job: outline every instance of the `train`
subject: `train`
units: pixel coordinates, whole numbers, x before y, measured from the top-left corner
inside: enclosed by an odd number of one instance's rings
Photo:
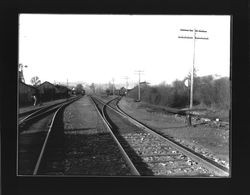
[[[83,95],[84,96],[86,92],[85,91],[84,89],[78,90],[77,91],[74,87],[72,90],[72,95]]]
[[[106,90],[107,95],[112,95],[126,96],[127,92],[127,90],[123,87],[119,89],[115,89],[114,91],[114,95],[113,92],[113,91],[109,89]]]

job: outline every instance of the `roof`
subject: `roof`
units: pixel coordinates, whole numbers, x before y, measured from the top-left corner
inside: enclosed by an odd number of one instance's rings
[[[59,85],[55,85],[57,91],[60,92],[65,92],[71,90],[69,89],[65,86]]]
[[[45,84],[47,84],[51,85],[55,87],[53,84],[47,81],[44,82],[37,87],[40,87]]]
[[[29,85],[25,83],[20,80],[19,79],[19,83],[20,83],[28,87],[30,87],[34,89],[35,89],[37,88],[31,85]]]

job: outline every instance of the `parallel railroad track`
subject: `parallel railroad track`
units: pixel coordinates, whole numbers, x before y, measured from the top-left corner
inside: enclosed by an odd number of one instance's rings
[[[43,170],[46,165],[46,160],[49,159],[48,156],[51,152],[50,151],[52,147],[52,151],[53,150],[57,149],[56,145],[60,142],[61,133],[58,131],[60,123],[58,120],[59,119],[63,109],[64,108],[71,103],[79,99],[81,97],[76,97],[64,102],[43,108],[36,111],[19,121],[18,134],[18,175],[36,175],[43,174]]]
[[[210,166],[211,163],[211,166],[215,168],[218,167],[218,171],[220,169],[224,171],[226,174],[226,172],[229,173],[229,164],[225,164],[223,161],[219,161],[219,160],[213,157],[213,155],[206,155],[206,153],[200,153],[195,150],[191,147],[187,146],[185,146],[176,140],[172,137],[166,135],[152,128],[133,117],[128,114],[121,109],[118,104],[121,98],[117,98],[116,101],[111,102],[110,106],[115,109],[116,109],[126,117],[134,123],[138,125],[142,128],[157,134],[157,136],[161,136],[165,138],[178,147],[185,149],[185,151],[189,151],[189,153],[194,154],[194,155],[200,157],[198,158],[204,159],[204,162],[208,162],[208,166]]]
[[[193,176],[210,177],[208,176],[223,177],[227,177],[229,174],[226,168],[210,161],[202,156],[179,144],[163,136],[136,120],[132,118],[117,107],[117,99],[115,99],[105,103],[100,99],[96,97],[91,97],[99,109],[99,110],[107,125],[112,131],[114,135],[134,167],[140,175],[153,175],[176,176],[184,177]]]
[[[34,117],[35,115],[39,115],[41,113],[45,112],[45,111],[53,108],[54,107],[58,106],[71,100],[75,99],[75,97],[71,97],[73,98],[70,98],[62,102],[56,103],[49,105],[45,106],[41,106],[41,107],[26,111],[18,114],[19,125],[20,125],[26,121],[30,118]]]
[[[132,175],[140,175],[140,174],[133,163],[130,158],[127,154],[123,147],[120,143],[120,142],[115,135],[112,130],[112,128],[111,124],[110,124],[105,116],[105,112],[104,114],[106,103],[102,102],[94,97],[92,96],[90,96],[99,114],[111,135],[113,139],[116,143],[120,151],[123,156],[123,157],[126,162],[126,167],[128,166],[130,170]],[[112,101],[111,99],[108,103]]]

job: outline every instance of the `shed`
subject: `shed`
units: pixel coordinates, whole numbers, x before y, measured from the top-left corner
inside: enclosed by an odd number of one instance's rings
[[[26,84],[20,80],[19,81],[19,106],[31,105],[33,102],[33,100],[32,95],[35,94],[37,89],[34,87],[30,85]]]
[[[44,82],[38,86],[39,93],[41,97],[42,102],[43,101],[47,101],[54,100],[56,97],[56,87],[54,85],[47,81]]]
[[[56,89],[56,98],[66,98],[70,95],[69,94],[70,89],[69,89],[65,86],[59,85],[55,85]]]

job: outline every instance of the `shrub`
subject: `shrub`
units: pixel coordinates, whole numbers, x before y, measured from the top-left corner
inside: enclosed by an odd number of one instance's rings
[[[211,106],[215,106],[219,108],[223,108],[228,109],[230,106],[230,80],[226,77],[215,80],[212,75],[207,75],[209,76],[197,77],[194,78],[194,88],[193,105],[201,104],[209,107]],[[151,104],[159,105],[178,108],[184,107],[188,107],[189,105],[190,88],[186,87],[184,81],[176,80],[171,85],[167,85],[163,83],[159,85],[151,86],[145,86],[140,88],[141,92],[141,100],[142,100]],[[136,99],[138,98],[138,88],[137,86],[127,94],[130,97]]]

